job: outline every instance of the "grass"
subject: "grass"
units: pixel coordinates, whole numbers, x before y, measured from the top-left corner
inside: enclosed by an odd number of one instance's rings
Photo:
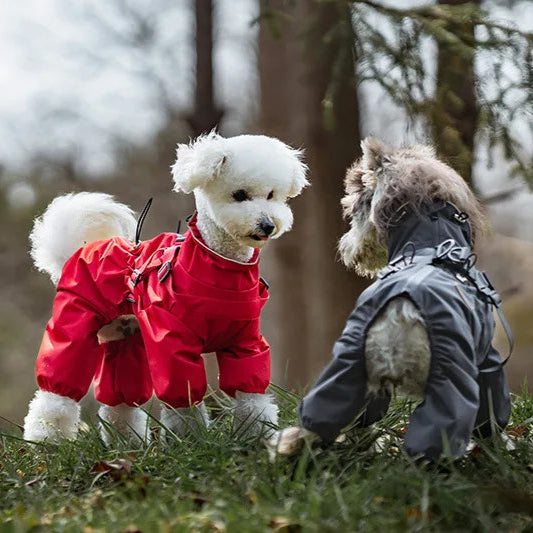
[[[2,434],[0,442],[0,533],[31,531],[92,532],[96,531],[127,532],[291,532],[476,531],[533,531],[533,399],[525,393],[515,398],[510,432],[517,448],[509,452],[499,439],[491,443],[481,443],[465,458],[451,465],[447,474],[425,470],[416,466],[400,452],[402,430],[412,406],[407,402],[397,401],[385,420],[374,430],[349,436],[346,442],[327,449],[305,449],[296,457],[270,463],[260,439],[245,439],[240,430],[235,431],[219,405],[213,406],[211,415],[219,417],[210,429],[202,433],[166,446],[158,441],[143,449],[130,449],[118,435],[112,448],[105,448],[94,425],[86,427],[76,442],[65,442],[59,445],[30,445],[14,434]],[[294,408],[299,398],[280,389],[275,389],[282,407],[282,425],[294,424]],[[387,439],[386,451],[378,454],[371,445],[378,435]]]

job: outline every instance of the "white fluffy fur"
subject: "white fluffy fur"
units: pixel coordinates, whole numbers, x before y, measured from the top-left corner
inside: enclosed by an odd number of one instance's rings
[[[177,150],[177,159],[172,168],[175,190],[188,193],[194,192],[198,214],[198,226],[203,237],[209,247],[227,257],[239,261],[249,261],[254,248],[260,248],[267,242],[254,240],[251,236],[261,234],[259,227],[262,221],[271,221],[276,226],[269,238],[277,238],[292,227],[293,219],[287,200],[299,194],[308,183],[306,179],[307,166],[302,162],[302,152],[291,148],[277,139],[258,135],[245,135],[229,138],[224,138],[213,132],[199,138],[189,145],[179,144]],[[237,203],[231,195],[237,190],[245,190],[251,199]],[[273,191],[273,199],[267,199]]]
[[[278,426],[278,408],[272,396],[268,394],[243,393],[238,391],[236,394],[236,403],[234,409],[234,424],[239,433],[243,432],[250,435],[261,435],[268,437],[272,435],[274,431],[271,426]]]
[[[105,426],[111,425],[122,436],[134,444],[139,444],[149,440],[148,414],[138,407],[131,407],[125,404],[120,404],[115,406],[101,405],[97,413],[104,423],[100,423],[100,431],[102,438],[107,445],[111,444],[114,440],[115,433],[110,428]]]
[[[200,403],[188,408],[179,408],[175,409],[169,408],[163,408],[161,414],[160,418],[162,426],[162,439],[165,439],[167,430],[171,432],[178,437],[184,437],[188,432],[197,433],[202,428],[207,428],[209,425],[209,417],[206,406],[204,402]]]
[[[24,439],[31,441],[44,441],[57,442],[63,438],[68,439],[75,439],[77,434],[80,416],[80,405],[72,399],[49,392],[38,390],[29,405],[29,410],[27,415],[24,420]]]
[[[368,376],[368,389],[370,393],[376,393],[382,389],[396,389],[399,393],[422,400],[429,371],[431,355],[428,334],[422,316],[411,300],[405,297],[397,297],[388,302],[376,318],[368,330],[365,345],[365,357]]]
[[[136,221],[132,210],[125,205],[115,201],[112,196],[107,194],[82,192],[75,194],[69,194],[55,198],[48,207],[42,216],[35,220],[33,229],[30,235],[31,245],[31,255],[37,268],[48,273],[54,283],[58,282],[64,264],[72,254],[86,243],[117,236],[133,239],[136,225]]]

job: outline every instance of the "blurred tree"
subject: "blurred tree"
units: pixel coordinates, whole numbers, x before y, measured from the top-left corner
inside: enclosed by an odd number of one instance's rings
[[[442,157],[447,160],[471,183],[475,133],[485,133],[489,149],[499,143],[504,147],[506,156],[517,164],[517,171],[533,181],[533,169],[522,160],[520,146],[511,134],[513,120],[525,117],[533,109],[532,35],[494,21],[480,8],[480,0],[439,0],[438,4],[407,8],[389,7],[373,0],[288,1],[278,0],[260,0],[259,63],[261,98],[261,129],[293,144],[305,146],[311,173],[312,189],[295,201],[295,230],[270,250],[274,293],[267,315],[275,352],[289,364],[286,375],[289,385],[308,381],[328,358],[332,343],[364,282],[334,262],[335,243],[342,230],[338,205],[342,192],[342,175],[359,151],[357,84],[370,81],[377,82],[406,113],[410,121],[421,121],[433,137]],[[438,47],[436,76],[432,75],[431,54],[423,52],[435,43]],[[485,71],[476,72],[474,61],[479,53],[484,53]],[[517,72],[507,72],[505,65],[510,61]],[[508,95],[515,90],[521,97],[509,100]]]
[[[268,249],[266,261],[272,288],[273,299],[267,308],[266,330],[275,353],[288,368],[274,368],[277,380],[284,371],[289,385],[304,384],[317,374],[330,353],[332,345],[365,282],[347,271],[336,260],[336,243],[344,228],[340,214],[339,200],[343,194],[343,179],[346,169],[360,152],[359,113],[355,78],[356,58],[350,7],[344,3],[306,1],[292,2],[276,0],[262,6],[259,41],[259,64],[261,99],[261,132],[276,136],[293,145],[305,147],[306,160],[310,168],[311,189],[293,201],[295,220],[294,230]]]
[[[533,110],[533,34],[522,31],[511,23],[501,23],[492,19],[489,13],[480,6],[480,0],[439,0],[437,5],[425,5],[409,8],[390,7],[374,0],[356,0],[352,2],[359,55],[366,60],[360,62],[359,80],[377,82],[406,113],[409,120],[422,120],[432,134],[442,155],[461,172],[467,181],[471,179],[472,150],[474,146],[474,135],[478,135],[488,148],[490,162],[494,146],[501,146],[505,157],[516,165],[512,173],[521,175],[533,187],[533,165],[525,159],[523,148],[513,132],[513,128],[519,123],[533,134],[533,124],[529,118]],[[432,65],[425,50],[435,42],[438,48],[436,86],[433,82]],[[376,24],[376,15],[381,20],[390,24]]]
[[[472,172],[474,141],[479,116],[475,88],[475,28],[471,19],[464,22],[460,19],[447,22],[445,26],[446,31],[460,36],[464,46],[460,50],[455,43],[443,40],[438,41],[436,87],[433,114],[431,124],[434,142],[441,157],[452,165],[467,182],[472,183]],[[438,0],[438,5],[480,5],[480,0]]]
[[[209,131],[218,125],[224,112],[216,106],[213,88],[213,62],[212,58],[213,48],[213,9],[212,0],[195,0],[195,10],[196,32],[195,42],[196,56],[196,68],[195,99],[193,113],[186,118],[195,137]]]

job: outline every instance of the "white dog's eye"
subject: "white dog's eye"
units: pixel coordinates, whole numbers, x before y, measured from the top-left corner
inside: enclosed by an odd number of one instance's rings
[[[241,189],[232,193],[232,196],[235,201],[240,202],[246,201],[251,199],[247,192],[243,189]]]
[[[274,195],[274,191],[273,190],[271,191],[270,192],[267,197],[267,200],[271,200],[272,199]]]

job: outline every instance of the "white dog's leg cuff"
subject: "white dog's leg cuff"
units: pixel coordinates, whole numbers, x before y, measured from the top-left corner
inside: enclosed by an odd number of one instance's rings
[[[24,439],[31,441],[45,441],[58,442],[61,438],[71,439],[75,439],[77,434],[80,416],[80,407],[78,403],[70,398],[66,397],[50,392],[38,390],[29,405],[28,413],[24,420]]]
[[[148,415],[142,409],[135,407],[131,407],[125,404],[120,404],[115,406],[101,405],[98,414],[102,421],[100,424],[100,432],[103,440],[108,445],[113,442],[114,430],[119,434],[136,444],[149,441]]]
[[[175,408],[175,409],[163,407],[161,414],[162,434],[163,440],[166,435],[166,429],[173,433],[179,437],[184,437],[188,432],[198,433],[199,429],[209,427],[209,418],[206,406],[203,401],[191,407],[183,408]]]
[[[273,426],[278,426],[278,408],[274,401],[273,396],[269,394],[247,393],[237,391],[235,396],[236,398],[236,404],[234,410],[235,427],[239,432],[243,431],[248,434],[257,435],[261,434],[268,438],[274,431]]]

